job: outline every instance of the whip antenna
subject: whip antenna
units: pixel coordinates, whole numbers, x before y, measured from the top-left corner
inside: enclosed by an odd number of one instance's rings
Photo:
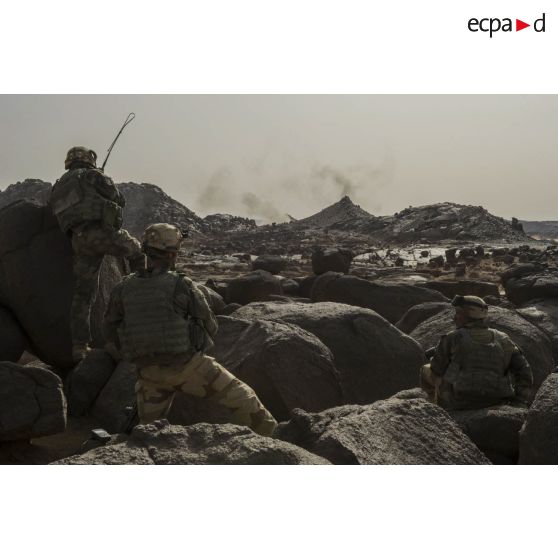
[[[112,150],[118,139],[127,125],[136,117],[135,113],[131,112],[127,116],[125,121],[115,138],[108,149],[107,155],[102,165],[101,170],[103,173],[107,162]]]

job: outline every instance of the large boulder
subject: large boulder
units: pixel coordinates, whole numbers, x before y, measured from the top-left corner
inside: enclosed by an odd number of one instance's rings
[[[119,362],[97,397],[91,409],[91,416],[99,421],[99,426],[110,432],[121,432],[128,418],[128,414],[127,409],[135,403],[135,385],[137,378],[136,369],[134,365],[126,361]]]
[[[93,349],[68,375],[66,379],[66,392],[68,404],[68,413],[73,416],[82,416],[87,414],[98,396],[112,375],[116,366],[114,359],[103,349]]]
[[[536,263],[527,263],[512,266],[502,274],[501,278],[506,294],[507,298],[517,305],[522,305],[531,300],[553,298],[558,297],[558,269],[552,268],[545,268],[542,264]]]
[[[445,302],[449,300],[439,292],[421,287],[400,283],[385,281],[370,281],[354,276],[328,272],[318,277],[313,285],[311,296],[313,302],[337,302],[372,309],[392,323],[396,323],[411,307],[424,302]]]
[[[526,320],[514,310],[490,306],[487,321],[488,326],[502,331],[510,336],[510,337],[523,352],[533,371],[535,390],[555,367],[551,340],[547,335]],[[426,350],[437,345],[440,337],[455,329],[453,309],[448,308],[424,321],[409,334]]]
[[[257,270],[241,277],[231,280],[227,286],[225,300],[227,304],[234,303],[238,303],[242,305],[252,302],[269,300],[270,295],[279,295],[283,294],[280,279],[268,272],[263,270]]]
[[[495,464],[512,464],[517,462],[519,451],[519,432],[527,415],[527,408],[505,405],[471,410],[451,410],[449,414],[483,453]]]
[[[350,250],[342,249],[324,249],[318,248],[312,254],[311,259],[313,272],[316,276],[328,272],[339,272],[345,274],[349,272],[350,266],[354,255]]]
[[[54,366],[62,372],[73,367],[71,352],[70,315],[73,288],[72,253],[70,242],[60,229],[48,206],[40,206],[28,200],[11,204],[0,210],[0,304],[10,310],[29,339],[31,351],[43,361]],[[91,314],[92,335],[95,345],[102,346],[102,319],[110,291],[116,282],[120,280],[124,269],[123,262],[111,257],[105,257],[101,267],[99,288]]]
[[[25,333],[11,311],[0,306],[0,361],[5,361],[18,362],[22,356],[28,344]]]
[[[259,320],[253,322],[229,317],[220,317],[219,322],[219,331],[216,337],[212,355],[233,374],[253,388],[263,403],[277,420],[287,420],[292,409],[298,407],[310,411],[318,411],[341,404],[343,400],[339,373],[334,366],[331,351],[313,334],[295,325]]]
[[[419,325],[427,319],[451,307],[450,302],[427,302],[416,305],[410,308],[396,324],[396,327],[408,335]]]
[[[478,296],[482,298],[486,296],[492,296],[499,297],[500,295],[498,285],[494,283],[470,280],[450,281],[441,281],[431,280],[421,284],[424,287],[435,290],[441,293],[445,296],[451,299],[456,295],[469,295]]]
[[[417,386],[419,369],[424,360],[423,351],[415,341],[401,332],[378,314],[368,309],[328,302],[311,304],[299,303],[276,303],[265,302],[250,304],[239,309],[232,316],[236,318],[254,321],[261,319],[284,322],[298,326],[312,333],[332,351],[336,368],[340,372],[342,385],[346,401],[359,404],[368,403],[390,396],[399,391]]]
[[[558,298],[549,299],[533,302],[525,305],[517,310],[520,315],[548,335],[552,343],[554,359],[558,364]]]
[[[252,263],[252,270],[263,270],[268,272],[274,275],[278,275],[286,268],[287,262],[283,257],[276,255],[261,255],[256,258]]]
[[[36,367],[22,366],[8,362],[0,362],[0,441],[23,440],[57,433],[63,431],[66,426],[66,403],[60,378],[48,370]]]
[[[520,445],[519,464],[558,464],[558,373],[552,373],[542,384],[528,413],[527,418],[520,433]]]
[[[167,421],[159,421],[146,425],[136,427],[128,439],[56,462],[56,464],[118,464],[207,465],[228,464],[262,465],[266,464],[289,465],[330,464],[327,460],[296,446],[283,441],[257,435],[246,427],[228,424],[224,425],[217,425],[202,423],[190,426],[169,425]]]
[[[206,301],[214,314],[221,314],[225,308],[226,305],[221,295],[214,290],[207,286],[196,282],[196,286],[200,289],[203,294]]]
[[[409,399],[391,398],[367,406],[348,405],[313,414],[300,410],[294,411],[291,421],[279,425],[276,437],[300,446],[336,464],[489,464],[488,460],[460,429],[443,409],[422,399]]]

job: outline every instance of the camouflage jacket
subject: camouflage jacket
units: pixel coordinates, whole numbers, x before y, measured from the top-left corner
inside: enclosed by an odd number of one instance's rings
[[[509,348],[509,364],[506,372],[512,376],[515,386],[516,396],[524,398],[528,394],[533,383],[533,375],[529,364],[521,351],[509,337],[502,332],[498,332],[499,336],[505,340],[506,344]],[[452,358],[456,351],[456,345],[460,340],[459,329],[441,337],[430,363],[432,372],[439,377],[443,377],[452,363]],[[473,338],[482,343],[490,336],[490,329],[483,323],[472,323],[465,326],[470,332]]]
[[[177,314],[186,318],[190,317],[199,320],[210,338],[214,337],[218,329],[218,323],[201,290],[188,278],[180,274],[174,292],[172,303],[174,310]],[[105,315],[104,322],[104,333],[107,344],[113,344],[117,349],[121,349],[119,331],[124,323],[125,317],[123,298],[123,293],[127,278],[124,278],[112,291]],[[139,274],[143,278],[153,277],[165,271],[157,269],[150,271],[144,271]]]

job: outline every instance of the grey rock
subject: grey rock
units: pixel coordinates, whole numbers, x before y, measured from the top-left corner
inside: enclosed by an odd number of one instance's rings
[[[532,300],[539,299],[558,298],[558,269],[548,269],[537,263],[527,263],[514,265],[503,273],[501,277],[507,298],[517,305],[521,305]]]
[[[293,325],[262,320],[252,321],[241,320],[231,317],[221,317],[219,321],[219,330],[211,354],[234,375],[254,389],[263,403],[267,407],[277,420],[286,420],[290,415],[290,410],[297,407],[310,411],[318,411],[341,404],[343,399],[340,383],[340,376],[334,365],[332,353],[316,336],[301,328]]]
[[[126,361],[120,361],[116,367],[95,401],[90,414],[99,421],[99,426],[112,433],[121,431],[124,424],[128,417],[126,409],[135,402],[135,385],[137,378],[136,369],[134,365]]]
[[[469,295],[478,296],[482,298],[489,295],[499,297],[498,285],[494,283],[480,281],[466,280],[459,281],[428,281],[421,284],[421,286],[438,291],[451,300],[456,295]]]
[[[489,464],[488,460],[460,429],[443,409],[422,399],[405,399],[395,397],[364,406],[349,405],[327,410],[317,414],[310,414],[300,410],[294,411],[291,421],[279,425],[276,437],[300,446],[337,464]]]
[[[280,256],[274,255],[261,255],[256,258],[252,263],[252,270],[263,270],[268,272],[274,275],[278,275],[286,268],[287,262],[285,259]]]
[[[227,287],[226,292],[225,300],[227,304],[234,303],[238,303],[242,305],[257,301],[268,300],[270,295],[279,295],[283,294],[280,280],[275,276],[266,271],[258,270],[241,277],[236,278],[230,281]]]
[[[514,463],[518,460],[519,448],[519,432],[527,416],[527,408],[505,405],[481,409],[469,410],[453,410],[448,413],[458,424],[481,451],[494,463],[499,464]]]
[[[516,310],[521,316],[547,334],[551,341],[553,350],[554,360],[558,364],[558,297],[544,300],[532,302]]]
[[[129,439],[89,451],[83,455],[71,457],[54,463],[57,464],[130,464],[197,465],[223,464],[232,465],[242,464],[249,465],[262,465],[266,464],[291,465],[330,464],[327,460],[289,443],[255,434],[249,428],[230,424],[218,425],[203,423],[190,426],[169,425],[167,421],[158,421],[148,425],[138,426],[134,429]]]
[[[311,258],[313,271],[315,275],[320,275],[327,272],[333,272],[348,273],[354,255],[351,251],[344,249],[321,249],[321,248],[314,251]]]
[[[66,390],[69,414],[73,416],[82,416],[87,414],[94,402],[113,373],[116,366],[114,359],[105,351],[101,349],[93,349],[68,375],[66,383]]]
[[[5,361],[18,362],[22,356],[28,343],[25,333],[11,311],[0,306],[0,361]]]
[[[423,351],[415,341],[401,332],[372,310],[334,303],[321,303],[309,304],[301,303],[281,304],[264,302],[250,304],[241,308],[234,313],[232,317],[254,321],[261,319],[284,322],[296,325],[314,334],[332,351],[336,368],[340,372],[342,385],[347,402],[368,403],[387,397],[401,390],[417,386],[419,369],[424,360]]]
[[[204,296],[207,302],[214,314],[218,314],[222,313],[226,306],[224,301],[220,294],[215,291],[207,286],[196,282],[196,286],[200,289]]]
[[[63,431],[66,426],[66,404],[61,381],[55,374],[45,369],[6,362],[0,362],[0,441],[24,440],[53,434]]]
[[[329,272],[319,276],[313,285],[311,296],[313,302],[337,302],[370,309],[376,312],[392,323],[396,323],[411,307],[424,302],[448,302],[447,298],[438,292],[421,287],[400,283],[385,281],[370,281],[353,276]]]
[[[553,465],[558,464],[558,373],[553,373],[544,381],[536,395],[535,399],[528,412],[526,420],[520,434],[520,445],[519,464],[538,464]]]
[[[416,305],[410,308],[396,324],[396,327],[408,335],[419,325],[430,317],[450,308],[451,308],[450,302],[427,302]]]

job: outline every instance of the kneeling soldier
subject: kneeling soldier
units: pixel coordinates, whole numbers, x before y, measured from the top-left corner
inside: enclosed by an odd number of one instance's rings
[[[528,402],[533,379],[530,367],[522,352],[506,334],[500,331],[488,328],[484,321],[487,316],[488,307],[482,298],[474,296],[458,296],[454,300],[456,329],[441,338],[429,363],[421,368],[421,386],[434,402],[447,409],[470,409],[486,407],[512,401],[524,404]]]
[[[258,434],[271,435],[278,423],[262,404],[254,391],[204,352],[213,345],[211,337],[215,335],[218,327],[216,320],[203,295],[193,282],[183,274],[174,271],[176,258],[182,239],[182,233],[177,227],[167,224],[156,224],[146,228],[142,246],[147,258],[147,269],[127,276],[113,289],[105,317],[105,333],[108,348],[113,352],[117,351],[137,366],[138,378],[136,389],[139,420],[144,424],[167,416],[175,394],[178,390],[194,396],[211,399],[232,410],[235,423],[249,426]]]

